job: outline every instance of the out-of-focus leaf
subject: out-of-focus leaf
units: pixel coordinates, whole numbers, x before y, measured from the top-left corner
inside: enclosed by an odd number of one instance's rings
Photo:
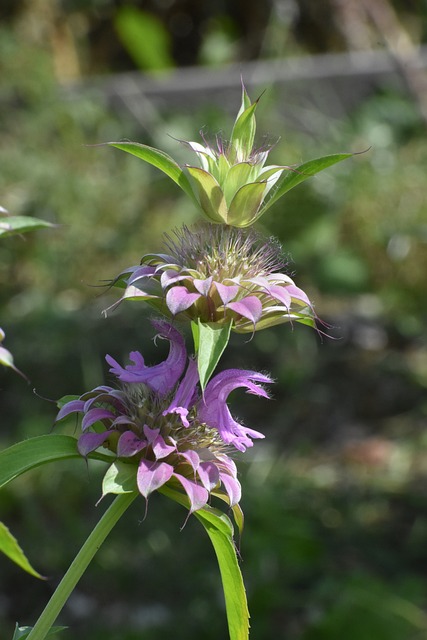
[[[21,627],[16,624],[12,640],[25,640],[34,627],[27,626]],[[67,629],[69,627],[61,626],[52,627],[47,633],[45,637],[52,636],[60,632]]]
[[[0,218],[0,237],[5,237],[19,234],[43,228],[51,228],[55,226],[51,223],[35,218],[27,216],[7,216],[9,217]]]
[[[115,20],[116,29],[123,44],[137,65],[143,70],[155,72],[173,68],[174,62],[170,52],[171,48],[170,35],[160,20],[152,14],[131,6],[123,6],[117,10]]]
[[[44,577],[33,568],[24,553],[18,542],[7,527],[0,521],[0,551],[5,554],[8,558],[28,573],[40,579],[44,579]]]

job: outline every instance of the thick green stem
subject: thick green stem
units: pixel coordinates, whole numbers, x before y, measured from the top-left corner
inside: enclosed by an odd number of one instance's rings
[[[133,492],[118,495],[91,533],[67,571],[29,635],[27,640],[44,640],[70,595],[93,558],[111,530],[139,493]]]

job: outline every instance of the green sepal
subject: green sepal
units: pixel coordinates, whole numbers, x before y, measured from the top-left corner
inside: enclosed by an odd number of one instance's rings
[[[17,622],[12,640],[25,640],[33,629],[33,627],[26,626],[24,627],[19,627]],[[67,629],[69,627],[61,626],[57,626],[51,628],[47,633],[45,637],[51,636]]]
[[[354,155],[353,153],[343,153],[341,154],[334,154],[321,157],[314,159],[295,167],[287,173],[283,173],[266,197],[263,204],[258,213],[257,219],[275,202],[287,192],[302,182],[323,170]]]
[[[24,553],[17,540],[6,526],[0,521],[0,551],[8,557],[13,562],[29,574],[40,579],[46,579],[42,575],[33,568]]]
[[[137,471],[137,465],[130,463],[125,463],[117,460],[108,469],[103,479],[102,486],[102,497],[110,493],[115,494],[131,493],[137,491],[136,477]]]
[[[56,226],[56,225],[40,219],[28,216],[9,216],[0,218],[0,237],[5,237],[19,234],[43,228],[51,228]]]
[[[230,640],[249,640],[249,614],[244,583],[238,562],[236,549],[233,538],[233,526],[227,515],[217,509],[206,506],[192,514],[198,519],[205,529],[211,541],[215,551],[220,571],[225,601]],[[188,509],[190,509],[190,503],[187,496],[164,485],[158,491]]]
[[[204,390],[224,351],[229,341],[231,331],[232,321],[226,324],[214,323],[202,323],[199,318],[197,323],[193,321],[191,324],[196,354],[197,354],[197,363],[201,389]]]
[[[104,144],[106,144],[114,147],[131,154],[158,168],[175,182],[193,201],[197,206],[198,204],[189,181],[185,173],[172,157],[160,150],[140,143],[128,142],[109,142]]]

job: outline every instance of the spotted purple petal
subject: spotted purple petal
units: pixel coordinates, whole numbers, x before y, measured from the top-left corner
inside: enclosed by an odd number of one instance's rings
[[[100,433],[86,433],[81,436],[78,441],[77,447],[80,454],[85,457],[90,453],[95,450],[105,442],[114,431],[110,430]]]
[[[139,437],[132,431],[125,431],[120,437],[117,444],[117,455],[120,457],[130,457],[134,455],[139,452],[147,446],[147,442]]]
[[[58,413],[56,417],[56,422],[61,420],[70,414],[75,412],[79,412],[83,411],[84,405],[85,403],[81,400],[73,400],[63,405],[63,406]]]
[[[224,473],[220,473],[220,478],[223,485],[229,497],[230,501],[230,506],[232,507],[238,504],[241,498],[241,486],[238,480]]]
[[[212,282],[213,279],[211,275],[211,277],[204,279],[193,279],[193,284],[197,291],[202,295],[206,297],[208,295]]]
[[[201,462],[197,470],[198,475],[203,485],[207,490],[210,493],[214,487],[218,485],[220,478],[220,473],[218,468],[214,462],[208,462]]]
[[[262,304],[258,298],[254,296],[248,296],[236,302],[229,302],[228,307],[240,315],[246,318],[251,321],[255,325],[258,321],[262,314]]]
[[[219,282],[215,281],[215,285],[222,302],[225,306],[235,298],[239,291],[240,287],[237,285],[225,285]]]
[[[167,444],[162,436],[158,435],[155,440],[152,444],[152,450],[156,460],[162,459],[166,457],[170,454],[176,451],[176,446]]]
[[[84,431],[86,430],[95,423],[106,419],[110,420],[114,420],[116,416],[113,412],[107,409],[99,408],[93,408],[88,411],[84,416],[82,420],[82,430]]]

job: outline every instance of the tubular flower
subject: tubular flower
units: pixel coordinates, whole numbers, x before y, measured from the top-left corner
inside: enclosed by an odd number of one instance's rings
[[[114,284],[125,288],[123,296],[113,307],[125,299],[145,301],[162,313],[174,317],[183,316],[191,320],[207,323],[231,324],[233,330],[240,333],[251,332],[281,323],[295,321],[315,327],[315,315],[312,304],[307,296],[288,275],[281,273],[285,265],[278,243],[270,238],[267,242],[256,231],[216,225],[204,224],[192,230],[185,227],[180,231],[175,231],[174,237],[165,236],[166,253],[145,255],[142,259],[141,265],[132,267],[119,274]]]
[[[207,384],[203,398],[198,390],[198,373],[195,361],[187,356],[183,339],[179,332],[165,321],[152,321],[159,335],[170,342],[169,355],[165,361],[155,366],[147,366],[140,352],[132,352],[129,357],[133,364],[122,367],[110,356],[105,356],[111,371],[121,383],[120,388],[100,386],[65,404],[57,414],[57,421],[73,413],[82,413],[82,434],[78,441],[78,449],[84,457],[102,445],[116,454],[118,461],[134,464],[136,483],[140,493],[147,499],[151,493],[164,485],[184,491],[190,500],[190,514],[206,505],[210,494],[220,497],[233,508],[242,497],[235,464],[228,454],[233,447],[241,451],[253,445],[252,439],[263,438],[262,434],[238,423],[231,415],[226,403],[228,395],[236,388],[243,387],[249,393],[269,398],[262,384],[271,382],[270,377],[256,372],[231,369],[218,374]]]

